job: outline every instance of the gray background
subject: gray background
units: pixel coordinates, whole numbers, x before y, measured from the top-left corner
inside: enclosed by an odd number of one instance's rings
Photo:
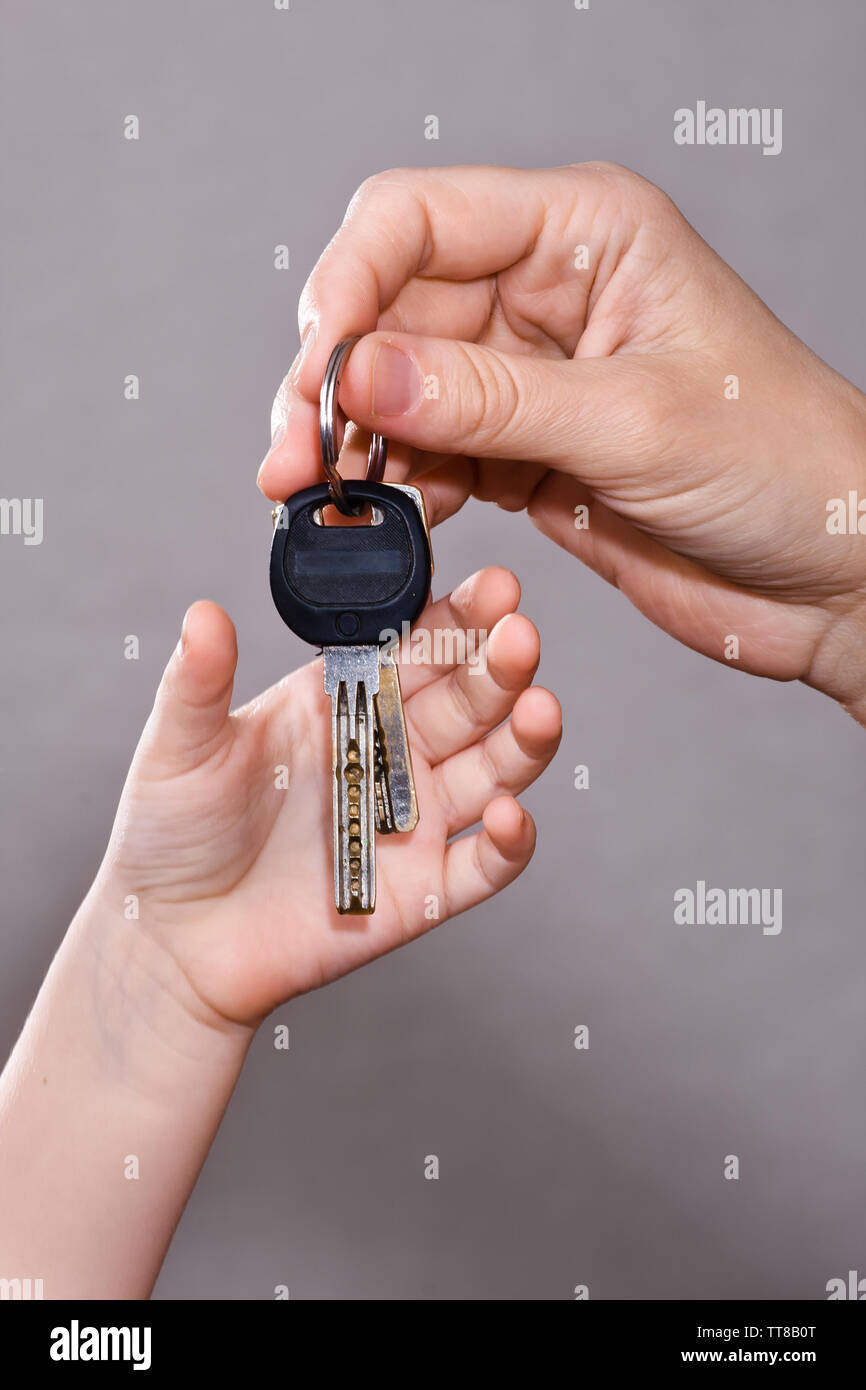
[[[246,699],[307,657],[274,614],[266,583],[270,509],[254,488],[273,393],[296,348],[296,297],[361,179],[396,163],[556,164],[587,158],[620,160],[663,185],[709,241],[817,352],[862,386],[863,4],[804,0],[593,0],[586,14],[565,0],[293,2],[287,15],[265,0],[96,0],[70,7],[6,0],[2,92],[5,158],[3,495],[45,497],[43,546],[0,539],[0,629],[3,663],[0,1044],[11,1045],[57,942],[99,862],[129,758],[187,603],[209,595],[229,609],[241,634],[238,699]],[[486,562],[513,565],[545,643],[540,678],[562,697],[566,733],[558,759],[526,799],[540,827],[533,866],[507,894],[398,954],[278,1011],[291,1028],[291,1052],[277,1053],[263,1028],[156,1288],[162,1298],[269,1298],[280,1282],[298,1299],[567,1299],[584,1282],[594,1298],[823,1297],[827,1279],[866,1267],[864,1141],[864,733],[818,693],[737,675],[679,647],[525,521],[474,504],[435,535],[440,591]],[[703,877],[716,884],[783,888],[783,933],[674,927],[672,892]],[[750,148],[676,148],[672,111],[697,102],[784,107],[784,152],[774,159]],[[141,375],[142,400],[123,401],[126,373]],[[722,1180],[725,1154],[741,1156],[740,1182]],[[591,790],[573,790],[574,764],[590,764]],[[273,270],[273,246],[291,246],[291,271]],[[123,660],[125,634],[141,636],[141,661]],[[126,114],[140,115],[141,141],[121,138]],[[423,1180],[425,1154],[440,1156],[441,1180]],[[441,120],[439,143],[422,138],[428,113]],[[578,1023],[590,1026],[588,1053],[571,1044]]]

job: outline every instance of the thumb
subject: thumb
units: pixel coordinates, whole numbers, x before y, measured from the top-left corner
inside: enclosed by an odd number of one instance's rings
[[[373,333],[359,341],[346,364],[339,401],[346,414],[358,424],[425,451],[538,462],[572,473],[589,483],[601,483],[611,476],[622,477],[623,463],[642,467],[656,458],[674,436],[677,403],[685,398],[686,354],[629,354],[605,358],[564,359],[505,353],[472,343],[394,333]]]
[[[214,752],[222,738],[229,736],[228,714],[237,659],[237,641],[234,627],[228,615],[217,605],[208,601],[198,601],[191,606],[185,616],[180,640],[166,667],[141,743],[141,754],[174,772],[186,770],[198,765]]]

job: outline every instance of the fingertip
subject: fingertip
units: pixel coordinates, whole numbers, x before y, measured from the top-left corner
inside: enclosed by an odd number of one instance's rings
[[[515,611],[520,601],[521,587],[515,575],[507,568],[500,566],[489,566],[478,571],[463,581],[452,593],[452,604],[459,613],[484,619],[485,625],[492,625],[507,614]]]
[[[544,687],[532,686],[519,695],[511,715],[512,731],[521,748],[526,752],[535,754],[557,747],[562,735],[562,707],[556,696]]]
[[[317,481],[320,475],[318,421],[318,408],[298,396],[295,384],[284,382],[277,394],[274,408],[272,442],[259,467],[256,478],[256,486],[270,500],[281,502],[298,490]]]
[[[193,602],[185,613],[182,626],[182,633],[188,641],[192,639],[200,641],[230,634],[236,641],[236,630],[230,617],[220,605],[210,599],[200,599]]]
[[[535,671],[540,659],[540,635],[534,623],[524,615],[510,610],[497,622],[489,638],[490,646],[489,659],[499,666],[505,666],[524,675]]]
[[[485,808],[482,819],[483,826],[496,850],[504,858],[512,861],[529,860],[534,849],[536,832],[534,821],[526,810],[512,797],[503,795],[495,798]]]
[[[219,693],[232,678],[236,667],[238,651],[236,630],[231,619],[219,605],[209,600],[198,600],[191,605],[184,616],[178,653],[182,669],[181,675],[188,698],[197,692],[199,697],[206,700]]]
[[[279,498],[275,485],[277,471],[272,453],[268,450],[259,467],[256,478],[256,486],[266,499],[276,502],[286,500]]]
[[[140,747],[142,755],[155,759],[157,764],[173,771],[184,770],[203,761],[216,740],[224,736],[231,727],[228,717],[237,657],[237,639],[234,626],[227,614],[216,604],[208,600],[199,600],[191,605],[184,616],[180,639],[165,669]]]
[[[501,603],[506,604],[506,612],[513,612],[518,608],[521,598],[522,592],[520,583],[517,577],[509,568],[502,566],[489,566],[484,572],[488,577],[492,589],[494,584]]]

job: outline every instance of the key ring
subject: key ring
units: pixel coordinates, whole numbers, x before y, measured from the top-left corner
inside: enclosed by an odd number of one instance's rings
[[[345,515],[358,515],[362,509],[352,506],[347,500],[337,466],[338,454],[336,439],[337,398],[344,364],[361,335],[355,335],[341,340],[332,351],[323,378],[320,396],[320,438],[323,468],[328,481],[330,494],[334,505]],[[368,458],[366,481],[379,482],[383,477],[387,455],[388,438],[373,432]]]

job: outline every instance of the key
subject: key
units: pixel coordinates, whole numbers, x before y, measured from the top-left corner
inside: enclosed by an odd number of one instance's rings
[[[377,828],[380,833],[407,832],[415,828],[419,818],[411,760],[403,710],[398,669],[391,649],[380,647],[379,692],[376,699],[375,776],[377,812]],[[434,572],[429,528],[423,496],[418,488],[405,484],[390,484],[410,497],[418,510],[425,530],[430,558],[430,574]]]
[[[330,499],[327,484],[308,488],[288,500],[276,515],[270,567],[271,592],[283,620],[298,636],[323,650],[324,685],[332,706],[332,771],[335,904],[341,913],[371,913],[375,906],[375,831],[410,830],[417,822],[418,814],[396,664],[390,652],[379,653],[383,634],[415,621],[427,601],[433,562],[422,502],[417,489],[376,483],[343,481],[349,502],[370,505],[370,522],[349,526],[325,526],[322,514]]]
[[[418,816],[396,666],[390,653],[379,653],[381,635],[417,618],[426,601],[433,566],[422,498],[417,489],[365,483],[344,485],[351,500],[371,503],[371,524],[346,527],[324,526],[322,512],[329,499],[327,487],[310,488],[290,499],[278,513],[271,559],[271,588],[278,609],[290,628],[306,640],[323,648],[324,684],[332,703],[332,752],[335,903],[341,912],[372,912],[375,905],[375,830],[411,830]]]
[[[372,912],[375,905],[375,850],[376,804],[374,769],[375,699],[379,682],[377,646],[325,646],[323,653],[324,687],[331,700],[332,736],[332,774],[335,904],[341,912]]]
[[[380,833],[406,832],[415,828],[419,818],[409,746],[406,730],[398,670],[392,652],[382,647],[379,651],[379,686],[375,704],[375,722],[374,761],[377,828]]]

